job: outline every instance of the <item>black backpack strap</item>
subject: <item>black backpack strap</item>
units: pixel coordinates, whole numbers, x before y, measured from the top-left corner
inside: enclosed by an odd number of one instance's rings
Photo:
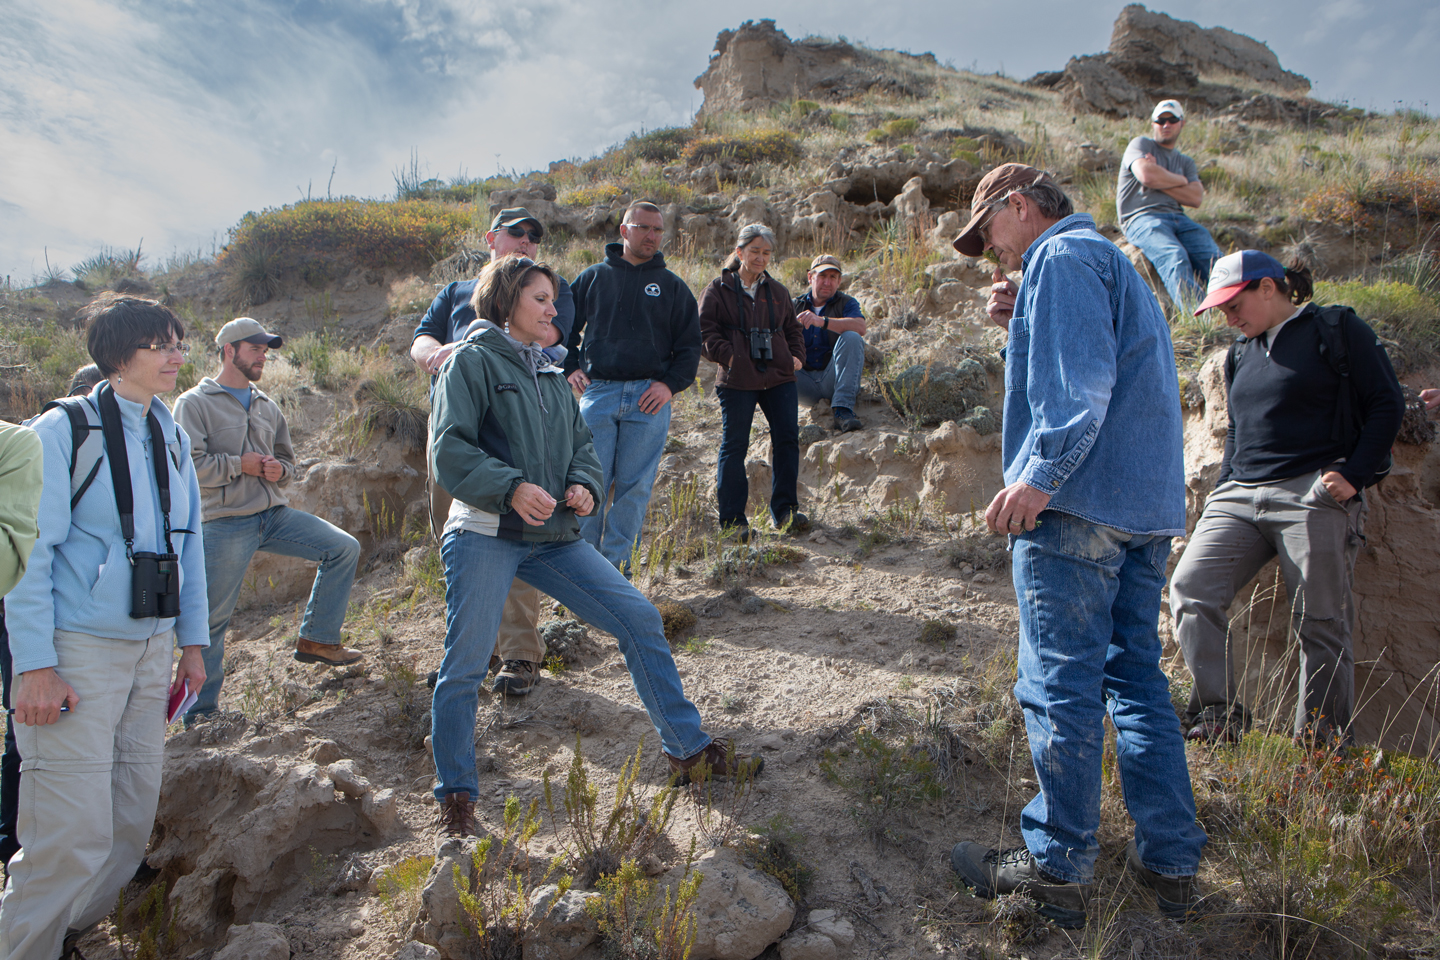
[[[1317,309],[1318,319],[1316,326],[1320,341],[1319,349],[1328,364],[1341,381],[1330,439],[1350,448],[1356,438],[1353,408],[1353,387],[1348,360],[1348,345],[1343,322],[1346,314],[1352,312],[1350,308],[1339,304],[1330,307]]]

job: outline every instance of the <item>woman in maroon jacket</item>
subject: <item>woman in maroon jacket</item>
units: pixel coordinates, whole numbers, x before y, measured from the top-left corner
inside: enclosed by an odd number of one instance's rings
[[[777,527],[798,530],[808,526],[808,519],[798,511],[798,401],[795,371],[802,365],[804,354],[803,334],[788,291],[765,271],[776,245],[773,233],[764,224],[747,224],[740,232],[735,252],[720,276],[706,288],[699,307],[704,357],[720,365],[715,388],[722,407],[722,440],[718,463],[717,500],[721,528],[737,530],[743,540],[749,539],[746,512],[749,491],[745,465],[754,410],[758,403],[769,424],[772,444],[772,470],[771,515]]]

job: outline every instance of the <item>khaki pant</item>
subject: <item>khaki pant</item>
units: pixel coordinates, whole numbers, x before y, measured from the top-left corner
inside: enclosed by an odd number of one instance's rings
[[[1279,556],[1300,648],[1299,691],[1295,735],[1311,732],[1326,739],[1348,737],[1354,709],[1353,631],[1356,608],[1352,592],[1354,566],[1368,508],[1359,494],[1341,505],[1325,490],[1318,472],[1275,484],[1252,486],[1224,483],[1211,494],[1170,583],[1170,602],[1176,625],[1176,637],[1194,681],[1187,717],[1192,724],[1208,711],[1226,714],[1241,706],[1235,679],[1235,658],[1229,635],[1229,608],[1238,591],[1273,557]]]
[[[502,660],[523,660],[536,663],[544,662],[545,645],[539,634],[538,623],[542,596],[540,592],[517,578],[513,581],[504,606],[494,654]],[[453,499],[431,476],[427,481],[429,492],[431,530],[438,544]]]
[[[153,825],[160,791],[167,701],[175,638],[172,631],[141,641],[107,639],[56,630],[57,672],[77,693],[81,702],[51,726],[16,725],[17,743],[23,760],[17,823],[21,851],[9,863],[9,883],[0,902],[0,958],[7,960],[54,960],[60,953],[66,930],[84,930],[113,910],[118,894],[143,860]]]

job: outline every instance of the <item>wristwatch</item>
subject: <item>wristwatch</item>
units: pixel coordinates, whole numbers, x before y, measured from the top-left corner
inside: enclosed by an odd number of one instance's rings
[[[829,323],[830,317],[823,317],[823,325],[822,329],[828,331],[829,327]]]

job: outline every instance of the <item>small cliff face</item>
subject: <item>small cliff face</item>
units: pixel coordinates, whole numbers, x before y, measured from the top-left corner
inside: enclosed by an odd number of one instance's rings
[[[835,102],[875,89],[894,95],[918,97],[929,91],[929,84],[920,69],[907,69],[904,60],[910,59],[915,68],[935,65],[934,55],[911,56],[897,53],[895,62],[843,41],[830,41],[812,37],[793,42],[772,20],[748,21],[735,30],[719,33],[707,70],[693,82],[705,94],[700,116],[754,109],[798,97]]]
[[[1280,87],[1290,94],[1301,95],[1309,93],[1311,83],[1303,76],[1283,69],[1275,53],[1264,43],[1222,27],[1203,28],[1192,22],[1175,19],[1163,13],[1150,11],[1141,4],[1130,4],[1122,10],[1114,25],[1109,50],[1112,56],[1130,60],[1147,58],[1154,53],[1167,64],[1184,66],[1203,76],[1227,73]]]

